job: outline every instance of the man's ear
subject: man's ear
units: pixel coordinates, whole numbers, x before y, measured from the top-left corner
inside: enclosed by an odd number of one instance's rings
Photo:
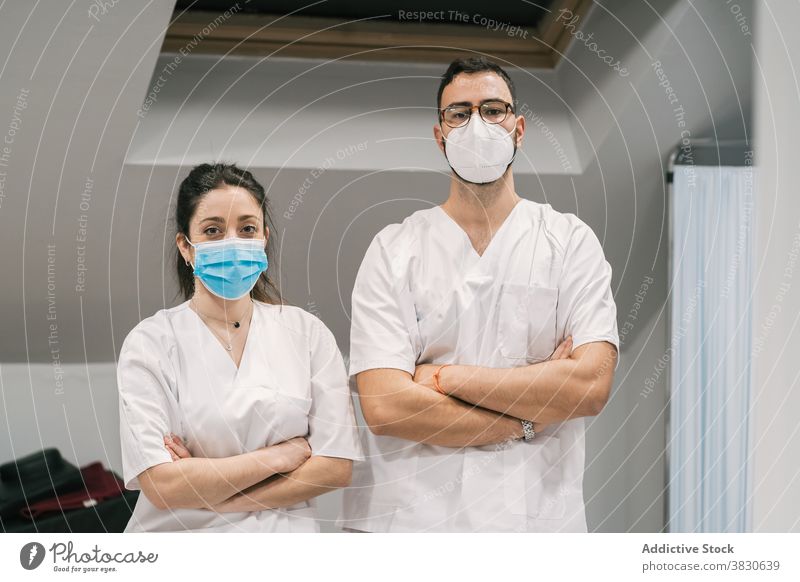
[[[516,147],[520,149],[522,142],[523,138],[526,128],[526,118],[521,115],[516,118],[515,126],[516,132],[515,131]]]
[[[446,152],[445,151],[444,142],[444,138],[443,133],[441,128],[438,124],[433,126],[433,131],[434,137],[439,148],[442,153]]]

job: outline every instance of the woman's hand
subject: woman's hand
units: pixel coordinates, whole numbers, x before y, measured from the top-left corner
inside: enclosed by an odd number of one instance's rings
[[[306,439],[302,437],[298,437],[261,449],[270,455],[270,464],[278,474],[292,471],[304,463],[311,455],[311,449]],[[164,437],[165,446],[170,453],[173,461],[193,457],[181,438],[173,433],[170,433]]]
[[[296,437],[275,445],[266,448],[270,449],[271,462],[277,473],[286,473],[294,470],[307,461],[311,455],[311,449],[306,439],[302,437]]]
[[[165,446],[170,453],[173,461],[177,461],[183,458],[191,458],[192,456],[190,452],[180,437],[172,433],[170,433],[164,437]]]
[[[218,504],[208,508],[219,513],[246,511],[255,511],[266,509],[268,506],[253,506],[254,501],[251,496],[269,483],[276,483],[275,478],[286,473],[290,473],[304,465],[311,456],[311,449],[306,439],[302,437],[297,437],[258,450],[264,454],[267,462],[276,474],[261,483],[239,493]],[[324,457],[317,457],[317,459],[327,459]]]

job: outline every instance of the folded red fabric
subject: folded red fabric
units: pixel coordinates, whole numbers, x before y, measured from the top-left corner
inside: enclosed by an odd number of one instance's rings
[[[24,518],[35,519],[49,513],[58,513],[63,511],[90,507],[108,499],[122,495],[124,490],[124,483],[111,472],[105,469],[101,462],[95,462],[80,469],[83,480],[83,487],[73,492],[42,500],[20,509],[20,513]]]

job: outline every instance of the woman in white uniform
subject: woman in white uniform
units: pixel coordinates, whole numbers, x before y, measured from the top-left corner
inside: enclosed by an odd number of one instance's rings
[[[362,459],[346,371],[333,335],[318,318],[297,307],[285,305],[266,274],[268,264],[269,218],[264,190],[251,174],[232,165],[202,165],[195,168],[181,184],[176,209],[177,275],[185,301],[178,306],[162,310],[138,324],[125,339],[118,362],[118,380],[123,474],[126,487],[142,491],[126,531],[158,531],[317,532],[315,496],[350,484],[352,461]]]

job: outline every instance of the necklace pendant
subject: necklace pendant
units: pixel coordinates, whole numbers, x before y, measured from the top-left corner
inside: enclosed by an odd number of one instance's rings
[[[233,321],[233,325],[235,328],[239,328],[240,327],[240,323],[239,321],[235,321],[234,323]]]
[[[225,347],[226,350],[228,351],[232,351],[232,345],[230,344],[226,344]]]

